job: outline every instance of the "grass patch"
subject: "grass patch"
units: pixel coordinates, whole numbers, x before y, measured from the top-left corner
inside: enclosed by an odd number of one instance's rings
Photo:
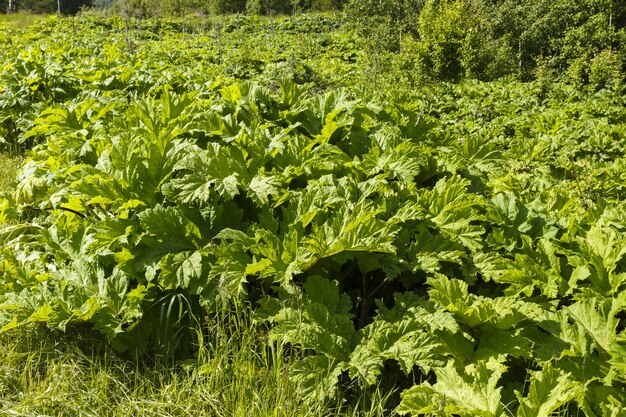
[[[25,12],[17,12],[19,13],[5,14],[0,15],[0,23],[3,23],[14,29],[26,29],[35,24],[36,20],[37,21],[45,18],[51,15],[37,14],[33,14]]]
[[[331,403],[310,404],[303,401],[302,390],[286,376],[291,363],[282,356],[262,343],[263,333],[253,325],[249,325],[236,334],[228,334],[221,323],[215,323],[210,329],[213,335],[196,359],[173,366],[140,366],[117,355],[107,346],[100,335],[83,326],[74,327],[63,333],[35,325],[18,328],[0,336],[0,415],[15,416],[33,415],[58,416],[194,416],[235,416],[310,417],[353,416],[374,417],[388,415],[383,398],[375,392],[371,397],[363,397],[346,406],[340,398]]]

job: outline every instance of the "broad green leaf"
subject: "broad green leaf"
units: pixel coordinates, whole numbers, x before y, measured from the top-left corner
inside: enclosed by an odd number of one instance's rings
[[[476,364],[472,364],[459,371],[451,360],[446,367],[436,369],[437,382],[433,384],[426,382],[408,389],[402,393],[402,401],[396,410],[401,414],[419,415],[445,412],[446,415],[475,416],[500,416],[503,410],[500,393],[501,389],[498,385],[499,381],[506,369],[497,359],[487,362],[482,361]]]
[[[620,321],[615,316],[615,311],[610,301],[599,302],[595,300],[592,299],[578,302],[568,307],[567,310],[568,315],[592,337],[597,347],[609,353],[614,352],[619,349],[617,343],[617,334],[616,329]]]
[[[552,367],[548,366],[538,371],[531,371],[531,378],[528,392],[524,397],[522,393],[516,392],[520,404],[517,414],[518,417],[549,417],[562,406],[575,399],[583,393],[583,386],[571,379],[569,374],[563,373]]]

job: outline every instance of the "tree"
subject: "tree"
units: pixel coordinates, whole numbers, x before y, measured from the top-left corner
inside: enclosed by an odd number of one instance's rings
[[[21,10],[33,13],[53,13],[55,12],[59,14],[70,15],[76,14],[83,6],[91,6],[93,0],[8,0],[7,10],[9,13],[17,10]]]

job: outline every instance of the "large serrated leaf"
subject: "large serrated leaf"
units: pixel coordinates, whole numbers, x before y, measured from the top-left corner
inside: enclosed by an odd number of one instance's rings
[[[402,393],[402,401],[397,410],[401,414],[409,414],[413,416],[435,413],[444,413],[444,415],[479,416],[499,417],[502,413],[503,408],[501,402],[500,387],[498,387],[499,380],[506,369],[497,359],[487,362],[482,361],[476,364],[469,365],[459,371],[451,360],[447,366],[436,369],[437,382],[433,384],[426,382],[408,389]]]
[[[565,404],[581,395],[583,391],[583,387],[578,383],[570,379],[569,375],[561,372],[553,367],[548,366],[539,371],[535,371],[531,373],[530,387],[526,396],[516,391],[520,404],[517,414],[518,417],[549,417],[555,411]]]

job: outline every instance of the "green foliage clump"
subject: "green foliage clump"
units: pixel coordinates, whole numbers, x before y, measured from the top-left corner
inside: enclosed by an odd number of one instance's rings
[[[416,33],[416,25],[419,14],[424,5],[424,0],[400,0],[386,1],[364,0],[353,0],[348,3],[346,11],[355,29],[366,39],[370,41],[375,50],[387,49],[392,50],[398,50],[400,41],[403,36]]]
[[[519,62],[523,78],[530,78],[537,67],[543,67],[558,73],[565,71],[570,67],[570,75],[575,82],[587,82],[591,70],[589,64],[593,59],[606,60],[602,56],[613,50],[621,50],[623,46],[622,39],[626,20],[626,9],[622,2],[604,1],[575,2],[569,1],[547,2],[538,0],[530,3],[522,3],[514,1],[503,2],[502,6],[494,9],[494,20],[500,34],[509,34],[510,47],[517,48]],[[622,60],[618,67],[624,66]]]
[[[320,401],[356,382],[365,389],[402,387],[398,412],[415,415],[432,412],[443,403],[446,414],[500,415],[506,406],[521,415],[569,409],[597,413],[614,403],[596,400],[604,392],[619,403],[624,400],[620,368],[625,349],[619,335],[620,313],[624,308],[620,230],[624,221],[617,189],[596,205],[579,192],[581,179],[566,172],[596,159],[585,156],[592,137],[566,148],[557,142],[572,140],[569,134],[558,135],[557,113],[544,121],[545,109],[507,125],[499,116],[503,109],[485,99],[494,93],[514,98],[519,108],[534,108],[541,91],[510,85],[496,91],[470,85],[450,91],[446,103],[398,95],[383,102],[354,100],[346,90],[311,96],[293,83],[283,83],[275,94],[253,84],[235,84],[218,89],[175,94],[165,86],[156,97],[133,100],[84,102],[92,113],[83,113],[80,104],[58,108],[46,117],[46,146],[38,147],[21,174],[14,201],[8,201],[4,213],[35,213],[34,220],[4,230],[2,294],[4,331],[37,321],[62,329],[86,321],[105,334],[117,349],[157,357],[187,357],[210,336],[202,323],[234,305],[252,310],[254,319],[268,326],[271,342],[302,352],[288,372],[307,400]],[[573,166],[559,169],[560,158],[545,159],[547,149],[541,129],[549,129],[552,147],[573,153]],[[82,113],[84,136],[75,137],[68,123]],[[609,145],[596,156],[619,165],[610,152],[621,152]],[[439,112],[452,103],[460,105],[458,111]],[[538,131],[530,147],[527,132]],[[621,120],[610,110],[606,120]],[[523,168],[535,165],[533,174]]]
[[[496,37],[487,9],[478,2],[465,0],[439,1],[427,1],[419,16],[416,49],[417,71],[433,79],[454,81],[463,78],[494,79],[513,73],[515,69],[515,54],[507,44],[505,39]]]
[[[209,11],[215,14],[227,14],[240,13],[246,11],[246,0],[213,0],[209,2],[208,7]]]
[[[337,89],[342,82],[365,80],[370,50],[386,65],[395,52],[362,46],[365,41],[328,16],[265,19],[239,15],[223,21],[113,18],[102,20],[83,15],[76,20],[48,19],[29,32],[4,35],[16,47],[3,58],[1,117],[17,126],[5,140],[18,149],[34,145],[18,176],[16,189],[0,198],[0,217],[6,225],[0,232],[0,323],[5,333],[39,322],[63,331],[81,325],[101,334],[119,353],[164,363],[192,358],[213,347],[224,330],[211,325],[223,318],[260,330],[277,358],[290,357],[285,381],[298,389],[300,405],[338,397],[354,402],[373,392],[384,392],[395,411],[408,415],[623,415],[626,402],[624,315],[626,310],[625,171],[626,104],[617,87],[583,89],[573,83],[547,83],[552,61],[535,68],[549,74],[538,82],[492,81],[431,84],[420,90],[374,88],[379,94],[365,94],[367,83]],[[443,9],[431,2],[422,7],[415,34],[402,39],[403,65],[410,65],[413,54],[432,60],[431,78],[460,79],[496,71],[477,45],[496,37],[497,26],[480,26],[489,9],[458,1]],[[600,83],[615,75],[619,54],[602,49],[589,67],[589,79]],[[381,66],[378,81],[388,83],[397,68]],[[510,60],[509,37],[498,44]],[[453,50],[458,59],[444,65],[443,58]],[[124,34],[111,43],[110,33]],[[440,15],[459,24],[450,26]]]
[[[373,51],[401,51],[400,59],[405,67],[419,74],[413,78],[450,81],[468,78],[489,80],[505,76],[512,76],[522,80],[529,80],[537,77],[553,79],[564,78],[580,85],[591,85],[597,88],[621,85],[626,67],[623,51],[626,16],[626,8],[622,2],[600,0],[584,2],[561,0],[556,2],[541,0],[524,1],[512,0],[501,2],[453,0],[371,2],[367,0],[353,0],[347,8],[348,15]]]

